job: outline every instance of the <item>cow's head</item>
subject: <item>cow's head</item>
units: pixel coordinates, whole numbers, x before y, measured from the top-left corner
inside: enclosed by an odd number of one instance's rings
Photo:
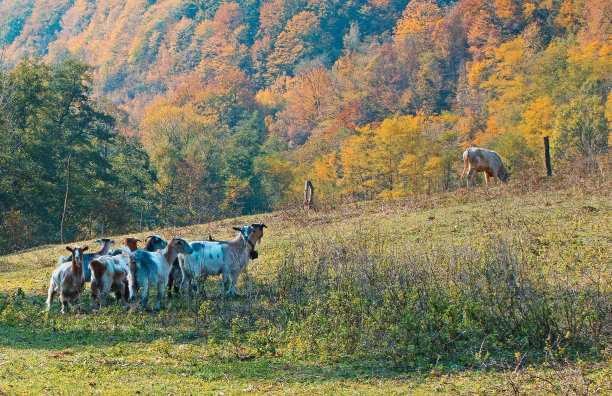
[[[501,181],[505,183],[508,183],[510,180],[511,173],[510,173],[505,170],[504,170],[500,173],[502,173],[500,176]]]

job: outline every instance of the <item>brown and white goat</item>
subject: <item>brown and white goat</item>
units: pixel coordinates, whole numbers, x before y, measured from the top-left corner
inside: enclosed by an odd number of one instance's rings
[[[120,301],[122,300],[127,301],[129,292],[127,279],[129,263],[129,253],[137,250],[137,243],[141,239],[129,237],[123,241],[123,245],[120,253],[112,256],[100,256],[91,260],[88,266],[91,272],[91,308],[102,308],[103,301],[110,291],[114,292],[116,298]]]
[[[141,287],[140,297],[143,310],[148,309],[149,286],[157,286],[157,302],[155,306],[155,310],[161,310],[161,303],[168,281],[169,274],[172,269],[172,264],[179,253],[187,255],[191,254],[193,250],[187,242],[187,241],[181,238],[174,238],[161,252],[151,252],[141,249],[135,251],[129,254],[130,260],[128,278],[129,285],[130,299],[135,297],[137,286]]]
[[[94,241],[100,243],[101,248],[98,252],[85,254],[83,255],[84,269],[83,267],[84,273],[85,281],[90,283],[91,279],[91,273],[89,269],[88,265],[91,260],[100,256],[109,255],[111,251],[111,244],[115,242],[108,238],[104,238]],[[72,256],[67,257],[61,256],[58,261],[58,265],[72,260]]]
[[[70,262],[63,263],[53,271],[49,284],[48,297],[46,302],[48,309],[50,309],[54,295],[59,293],[59,299],[62,304],[62,314],[65,314],[70,308],[68,304],[75,305],[80,310],[78,306],[80,297],[85,285],[85,280],[83,270],[83,253],[88,250],[88,246],[82,247],[77,245],[73,248],[67,245],[66,249],[72,253]]]

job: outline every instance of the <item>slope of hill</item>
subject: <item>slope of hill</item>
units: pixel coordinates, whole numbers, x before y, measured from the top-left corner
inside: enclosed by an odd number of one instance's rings
[[[345,2],[334,0],[205,1],[185,0],[102,0],[0,0],[0,134],[8,137],[0,143],[0,251],[8,252],[62,238],[81,239],[106,230],[118,233],[136,229],[140,225],[185,225],[239,215],[288,208],[297,201],[305,180],[312,180],[320,201],[364,200],[452,190],[460,187],[461,151],[472,144],[498,151],[516,180],[542,171],[542,137],[549,137],[555,171],[569,169],[578,173],[608,171],[612,163],[608,154],[612,116],[612,2],[605,0],[532,1],[502,0],[360,0]],[[81,171],[72,172],[73,199],[64,206],[69,156]],[[79,107],[72,102],[75,78],[83,80]],[[101,122],[85,126],[89,113],[95,108]],[[78,135],[78,151],[67,145]],[[18,61],[23,54],[42,54]],[[87,217],[87,226],[75,223]]]
[[[60,316],[57,303],[49,314],[43,310],[48,279],[63,246],[50,246],[0,257],[0,391],[8,393],[58,393],[67,386],[73,392],[100,391],[104,393],[277,392],[371,393],[440,392],[449,393],[524,391],[538,393],[611,389],[612,241],[611,185],[591,180],[576,180],[566,187],[551,181],[486,189],[472,189],[402,200],[380,200],[310,211],[288,211],[231,219],[191,227],[156,230],[162,236],[201,239],[211,234],[220,239],[232,236],[231,226],[263,220],[268,226],[259,250],[260,258],[252,262],[237,287],[242,296],[236,299],[217,298],[218,279],[205,282],[210,300],[171,300],[160,314],[128,311],[114,303],[100,311]]]

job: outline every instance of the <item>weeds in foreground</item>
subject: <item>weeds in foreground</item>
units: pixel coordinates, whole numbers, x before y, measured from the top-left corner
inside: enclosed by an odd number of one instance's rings
[[[463,204],[431,212],[429,208],[416,212],[397,203],[385,203],[365,214],[343,213],[341,208],[306,215],[310,225],[297,234],[293,219],[280,220],[279,233],[266,238],[276,244],[266,247],[266,257],[241,278],[239,299],[218,296],[218,279],[201,282],[208,295],[169,299],[161,313],[145,313],[116,305],[111,299],[108,306],[96,312],[58,316],[57,307],[46,313],[43,294],[25,286],[0,295],[0,335],[12,348],[53,348],[52,355],[92,346],[100,350],[87,359],[110,364],[128,364],[133,357],[129,351],[130,345],[145,343],[160,361],[198,367],[210,359],[227,364],[277,359],[317,361],[324,366],[344,364],[403,372],[426,373],[431,377],[472,369],[502,371],[505,382],[489,390],[516,393],[526,391],[584,394],[608,390],[605,380],[593,381],[602,361],[609,360],[612,336],[612,262],[612,246],[606,232],[609,228],[609,204],[601,201],[576,201],[574,191],[566,195],[545,193],[527,209],[472,208]],[[81,303],[89,307],[88,292]],[[509,197],[493,197],[489,199],[510,201]],[[52,268],[36,267],[39,272]]]
[[[531,355],[532,361],[545,359],[544,353],[554,346],[557,359],[576,358],[581,354],[598,357],[608,345],[612,332],[612,295],[603,291],[607,287],[605,277],[572,281],[561,273],[557,280],[536,260],[522,259],[523,249],[503,239],[494,240],[477,247],[457,247],[453,248],[407,246],[376,238],[369,238],[370,233],[358,231],[350,237],[334,243],[313,236],[299,255],[287,251],[278,267],[276,277],[267,282],[251,279],[250,294],[238,299],[219,297],[204,300],[197,296],[189,301],[173,299],[159,315],[145,314],[112,305],[92,314],[76,314],[70,320],[45,311],[40,299],[26,296],[21,289],[11,295],[0,298],[0,318],[3,324],[18,328],[36,327],[37,332],[70,331],[122,336],[128,339],[154,340],[163,335],[201,339],[212,339],[226,351],[241,359],[286,353],[296,356],[315,356],[321,359],[361,359],[386,362],[404,370],[444,366],[464,368],[493,365],[492,358],[503,364],[517,352]]]

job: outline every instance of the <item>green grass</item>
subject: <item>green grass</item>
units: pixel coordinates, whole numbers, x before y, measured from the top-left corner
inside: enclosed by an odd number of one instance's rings
[[[155,230],[159,235],[199,240],[210,234],[221,240],[233,236],[232,226],[262,221],[269,225],[259,250],[260,258],[252,262],[237,286],[241,297],[233,299],[218,298],[219,280],[213,276],[205,285],[209,300],[169,300],[161,314],[127,310],[112,301],[101,311],[60,315],[57,299],[50,313],[44,307],[48,279],[64,246],[49,246],[0,257],[0,393],[12,394],[131,394],[306,393],[349,394],[442,392],[448,394],[501,393],[519,390],[537,394],[612,392],[612,260],[612,202],[610,185],[581,179],[570,186],[561,181],[537,181],[487,189],[466,189],[442,195],[416,197],[403,200],[362,202],[306,212],[300,210],[271,213],[182,228]],[[83,307],[89,307],[89,291],[85,292]]]

